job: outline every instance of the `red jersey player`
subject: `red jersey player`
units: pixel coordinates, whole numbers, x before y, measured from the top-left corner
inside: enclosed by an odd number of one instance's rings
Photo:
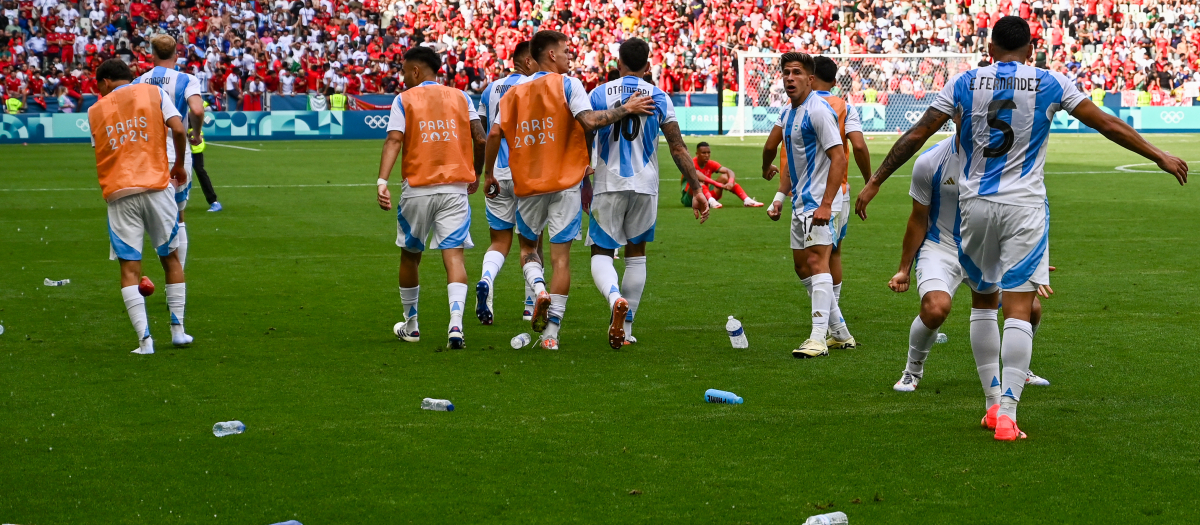
[[[707,142],[702,142],[697,145],[697,155],[693,160],[694,166],[698,173],[700,181],[705,185],[701,188],[703,194],[708,200],[709,206],[713,208],[721,208],[722,206],[719,202],[725,190],[730,190],[743,200],[744,206],[749,207],[760,207],[764,205],[748,196],[735,180],[735,173],[730,169],[721,165],[715,161],[711,160],[711,148]],[[691,206],[692,195],[687,183],[683,181],[681,202],[687,207]]]

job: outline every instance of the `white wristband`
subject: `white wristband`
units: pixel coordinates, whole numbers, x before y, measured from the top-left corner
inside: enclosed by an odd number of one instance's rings
[[[783,202],[786,197],[786,195],[782,192],[777,192],[773,200],[773,202]]]
[[[378,178],[377,181],[377,186],[384,186],[388,185],[388,179]]]

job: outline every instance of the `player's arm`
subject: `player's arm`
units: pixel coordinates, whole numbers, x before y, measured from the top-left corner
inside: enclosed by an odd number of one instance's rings
[[[842,145],[838,143],[828,148],[826,152],[830,159],[830,166],[827,178],[825,193],[818,209],[814,211],[812,224],[818,226],[826,225],[832,219],[832,203],[841,191],[842,174],[846,169],[848,160]]]
[[[727,182],[722,186],[726,189],[732,189],[736,181],[736,175],[733,170],[732,170],[727,167],[723,166],[717,172],[724,174],[727,178]]]
[[[914,197],[912,209],[902,241],[902,250],[900,264],[896,273],[888,283],[888,287],[895,292],[904,292],[908,290],[911,269],[917,253],[923,241],[928,228],[929,206],[922,204]]]
[[[1111,141],[1156,163],[1160,169],[1174,176],[1181,185],[1186,184],[1188,172],[1187,162],[1159,149],[1148,142],[1130,126],[1122,120],[1103,111],[1090,100],[1084,99],[1070,114]]]
[[[654,111],[655,105],[651,97],[639,94],[634,94],[619,107],[599,111],[589,110],[581,112],[574,117],[586,131],[593,131],[612,124],[630,115],[651,115]]]
[[[199,94],[188,97],[191,133],[187,136],[191,145],[199,145],[201,138],[201,132],[204,120],[204,112],[203,101]]]
[[[377,198],[379,206],[384,210],[391,210],[391,203],[390,192],[386,183],[389,178],[395,163],[399,156],[402,148],[404,132],[396,130],[390,130],[387,135],[382,152],[378,180],[381,184],[377,184]]]
[[[182,119],[176,114],[167,119],[166,126],[171,130],[173,144],[176,152],[182,152],[187,146],[187,131],[183,124]],[[187,175],[184,162],[186,156],[183,154],[176,154],[174,163],[171,169],[171,177],[176,180],[178,184],[183,184],[187,179]]]
[[[778,183],[778,188],[777,193],[771,205],[767,207],[767,213],[769,218],[774,221],[778,221],[782,213],[783,201],[790,193],[791,188],[789,186],[790,179],[787,177],[780,177]]]
[[[931,107],[922,116],[918,122],[898,139],[885,158],[883,162],[868,181],[858,196],[855,205],[855,212],[863,220],[867,219],[866,208],[878,192],[881,185],[889,176],[906,163],[922,148],[926,141],[950,119],[950,115]]]
[[[484,163],[483,169],[485,182],[485,196],[488,198],[493,198],[499,194],[499,186],[493,171],[504,136],[501,127],[498,123],[494,123],[486,138],[483,163]]]
[[[476,175],[476,180],[468,185],[468,194],[474,194],[478,187],[479,183],[479,175],[483,170],[483,166],[485,161],[487,137],[480,119],[472,119],[470,124],[473,146],[473,154],[474,172]]]
[[[773,179],[775,175],[779,173],[779,168],[773,164],[778,155],[778,149],[783,140],[783,128],[777,125],[772,128],[763,149],[762,156],[762,175],[764,179],[769,181]]]
[[[709,207],[707,201],[703,196],[700,184],[700,176],[696,170],[690,154],[681,134],[678,122],[672,121],[661,124],[660,128],[667,142],[672,159],[692,190],[692,205],[695,217],[703,224],[707,220],[709,213]]]
[[[862,132],[848,132],[846,136],[851,145],[855,162],[858,167],[865,182],[869,182],[871,175],[871,160],[869,151]]]

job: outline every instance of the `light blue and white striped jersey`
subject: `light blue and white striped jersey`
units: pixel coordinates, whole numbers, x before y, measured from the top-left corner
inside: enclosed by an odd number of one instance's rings
[[[482,94],[479,111],[482,115],[485,132],[490,132],[493,120],[498,112],[500,100],[507,91],[524,79],[524,75],[514,73],[506,78],[495,81],[488,85]],[[507,141],[502,141],[493,172],[496,180],[511,180],[512,176],[508,164],[509,153]]]
[[[784,152],[786,157],[787,173],[791,180],[792,206],[794,211],[805,213],[816,209],[820,206],[825,194],[831,163],[826,151],[843,143],[836,114],[831,105],[814,91],[798,106],[789,108],[782,112],[775,126],[782,129]],[[840,211],[842,199],[835,196],[832,205],[832,212]]]
[[[949,82],[932,103],[932,108],[949,115],[962,110],[962,124],[959,133],[965,161],[960,199],[981,198],[998,203],[1040,208],[1045,203],[1044,166],[1050,129],[1054,114],[1059,110],[1072,111],[1087,97],[1061,74],[1013,62],[1002,62],[962,73]]]
[[[649,115],[630,115],[620,121],[595,131],[592,152],[595,173],[594,194],[622,191],[633,191],[640,194],[657,195],[659,184],[659,165],[657,153],[658,138],[661,125],[676,121],[673,105],[665,92],[635,76],[627,76],[601,85],[592,91],[589,97],[593,111],[602,111],[618,107],[635,94],[651,97],[654,103],[654,112]]]
[[[955,143],[955,137],[951,136],[942,140],[922,153],[915,162],[909,194],[916,201],[923,205],[929,206],[928,224],[925,239],[937,244],[953,253],[957,254],[960,237],[961,217],[959,203],[959,192],[964,156]]]
[[[199,96],[202,90],[201,84],[197,78],[190,74],[163,67],[155,67],[133,80],[133,84],[146,83],[158,86],[166,92],[170,100],[181,116],[185,128],[189,128],[189,109],[188,98],[194,95]],[[167,133],[167,149],[169,161],[173,162],[175,157],[174,144],[171,138],[172,133],[168,128]],[[190,146],[185,151],[185,158],[191,158]]]

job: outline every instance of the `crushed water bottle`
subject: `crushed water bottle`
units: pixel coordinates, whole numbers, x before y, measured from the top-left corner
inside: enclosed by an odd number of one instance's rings
[[[732,316],[729,316],[726,328],[733,348],[741,349],[748,348],[748,341],[746,337],[741,323]]]
[[[233,421],[221,422],[214,424],[213,431],[214,436],[219,437],[243,433],[245,430],[245,425],[239,421],[235,420]]]
[[[48,278],[44,278],[44,286],[52,286],[54,287],[63,286],[70,283],[70,279],[56,280],[52,280]]]
[[[938,344],[943,344],[948,342],[948,337],[946,334],[942,333],[939,332],[937,336],[936,337],[936,341],[934,341]]]
[[[708,389],[705,393],[705,399],[707,403],[730,404],[743,404],[743,398],[731,392],[713,389]]]
[[[442,411],[454,411],[454,404],[448,400],[442,399],[424,398],[422,402],[421,408],[425,410]]]
[[[525,347],[531,342],[531,338],[530,334],[526,333],[521,333],[511,339],[510,344],[513,349],[520,349]]]
[[[811,516],[806,520],[805,525],[848,525],[848,516],[844,513],[839,511],[825,514]]]

